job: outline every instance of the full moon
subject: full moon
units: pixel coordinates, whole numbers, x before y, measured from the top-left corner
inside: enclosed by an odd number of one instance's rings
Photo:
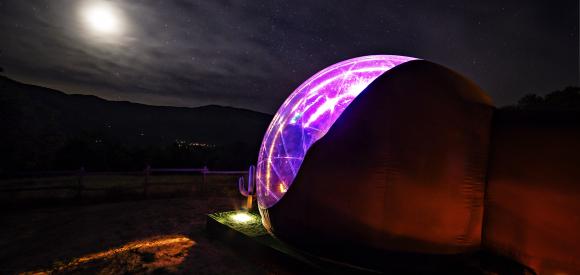
[[[119,13],[114,7],[107,3],[96,3],[84,7],[82,14],[83,18],[89,29],[96,33],[101,34],[116,34],[121,32],[122,25]]]

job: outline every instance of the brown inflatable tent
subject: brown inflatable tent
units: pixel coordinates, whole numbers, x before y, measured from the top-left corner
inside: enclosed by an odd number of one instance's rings
[[[529,123],[529,116],[495,110],[488,96],[472,82],[447,68],[422,60],[413,60],[397,66],[381,75],[366,88],[363,95],[355,98],[323,137],[310,147],[291,186],[273,206],[260,208],[265,226],[278,238],[319,256],[386,269],[407,268],[430,270],[457,265],[459,273],[479,264],[481,250],[515,260],[538,272],[555,272],[580,273],[580,163],[580,125],[575,121],[565,124]]]
[[[580,274],[580,113],[539,111],[498,110],[494,115],[492,130],[491,147],[487,179],[483,241],[483,247],[514,259],[524,264],[540,274]]]

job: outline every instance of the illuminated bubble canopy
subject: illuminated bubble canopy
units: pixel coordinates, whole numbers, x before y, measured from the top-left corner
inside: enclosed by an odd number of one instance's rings
[[[374,55],[350,59],[333,65],[315,74],[298,87],[286,100],[275,115],[265,135],[260,149],[256,176],[258,203],[261,208],[269,208],[279,201],[291,185],[310,146],[325,135],[333,124],[348,106],[368,85],[385,72],[401,64],[416,59],[411,57],[388,55]]]

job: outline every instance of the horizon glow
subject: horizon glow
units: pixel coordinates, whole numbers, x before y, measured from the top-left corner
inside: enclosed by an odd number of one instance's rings
[[[342,113],[348,106],[368,85],[385,72],[403,63],[417,59],[411,57],[388,55],[372,55],[350,59],[330,66],[312,76],[302,84],[289,96],[276,113],[266,132],[260,149],[256,174],[256,183],[259,208],[269,208],[279,201],[289,189],[299,169],[308,149],[317,141],[324,136]]]

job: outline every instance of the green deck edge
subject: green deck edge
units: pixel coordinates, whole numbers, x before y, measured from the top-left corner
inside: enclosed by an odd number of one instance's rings
[[[253,251],[263,254],[269,254],[273,252],[279,256],[290,258],[294,262],[298,262],[305,265],[310,269],[312,268],[322,270],[321,266],[317,264],[302,252],[288,245],[269,234],[262,224],[260,215],[256,212],[234,211],[227,211],[208,214],[206,228],[212,235],[221,237],[225,241],[235,244],[240,244],[244,247],[253,247]],[[253,218],[247,222],[236,222],[232,217],[232,215],[243,213],[250,215]]]
[[[268,233],[261,223],[261,219],[260,215],[254,212],[232,211],[225,212],[220,212],[208,214],[208,218],[212,219],[218,222],[251,238],[269,235]],[[251,220],[244,222],[236,222],[232,217],[233,215],[243,213],[249,215],[251,218]]]
[[[230,211],[207,214],[206,229],[211,236],[216,237],[232,246],[238,247],[262,259],[266,258],[274,260],[287,266],[298,273],[311,272],[330,274],[350,274],[364,272],[376,273],[376,271],[354,266],[327,261],[309,254],[295,248],[277,239],[268,233],[262,224],[260,215],[256,212]],[[251,221],[243,222],[237,222],[231,217],[239,213],[246,213],[252,217]]]

